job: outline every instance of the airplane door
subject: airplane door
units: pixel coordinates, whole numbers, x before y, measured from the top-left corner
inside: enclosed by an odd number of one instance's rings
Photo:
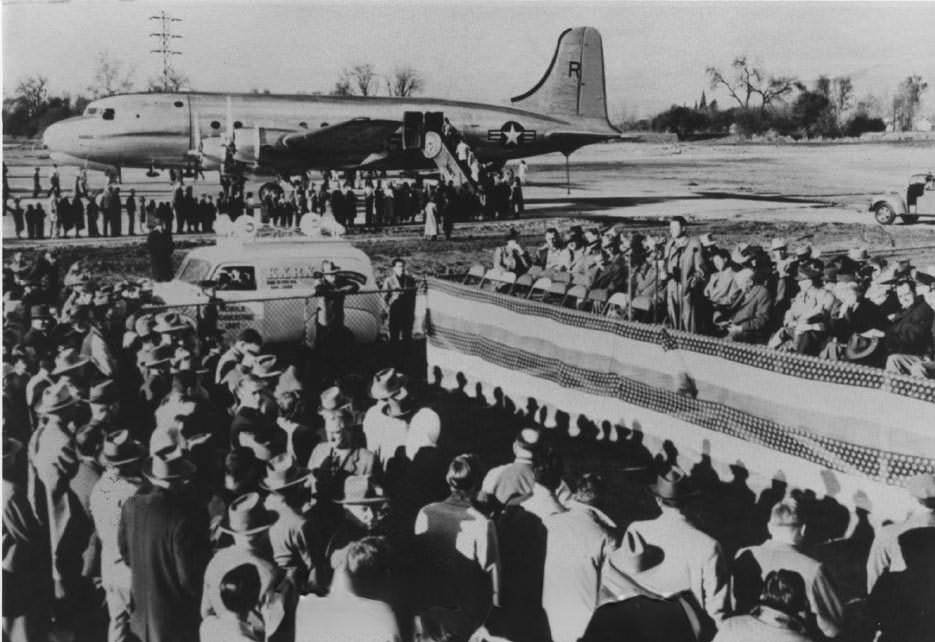
[[[422,112],[405,112],[403,122],[403,149],[420,149],[422,145],[422,140],[424,129],[424,116]]]
[[[444,125],[444,112],[427,112],[424,117],[425,123],[425,132],[430,132],[443,133]]]

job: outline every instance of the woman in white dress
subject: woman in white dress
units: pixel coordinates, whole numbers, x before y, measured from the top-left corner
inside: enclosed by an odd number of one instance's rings
[[[429,198],[424,207],[424,237],[428,239],[435,240],[438,235],[437,206],[434,199],[435,198]]]

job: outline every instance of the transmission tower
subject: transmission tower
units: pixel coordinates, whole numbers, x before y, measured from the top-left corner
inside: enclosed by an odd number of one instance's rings
[[[159,44],[159,48],[151,50],[151,53],[157,53],[162,55],[163,67],[163,90],[169,92],[169,82],[170,74],[172,70],[171,61],[171,56],[182,55],[181,51],[172,50],[172,44],[173,40],[182,38],[181,35],[172,34],[172,23],[182,22],[182,19],[172,17],[163,10],[159,15],[151,16],[149,20],[159,21],[160,25],[160,31],[150,34],[150,37],[158,39]]]

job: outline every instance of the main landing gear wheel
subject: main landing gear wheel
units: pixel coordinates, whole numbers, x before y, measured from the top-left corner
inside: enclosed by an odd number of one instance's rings
[[[883,225],[887,225],[892,224],[895,219],[895,214],[891,207],[885,203],[879,203],[874,209],[874,217],[877,222]]]
[[[268,194],[275,200],[280,196],[284,195],[284,190],[277,182],[268,182],[259,187],[258,196],[261,201],[265,199]]]

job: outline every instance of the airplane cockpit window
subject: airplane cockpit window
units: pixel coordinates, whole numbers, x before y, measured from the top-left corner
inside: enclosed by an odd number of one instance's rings
[[[211,121],[210,125],[211,129],[216,130],[220,129],[220,122],[216,120],[212,121]]]
[[[85,115],[90,116],[94,116],[97,112],[97,108],[95,107],[88,107],[85,112]]]
[[[237,120],[238,121],[234,121],[233,125],[234,129],[239,129],[243,127],[243,123],[241,121]]]
[[[175,100],[174,105],[176,108],[180,108],[184,106],[184,103],[181,101],[176,101]]]
[[[253,291],[257,289],[255,275],[255,270],[253,266],[223,266],[218,269],[216,276],[217,290],[238,291]]]
[[[113,120],[115,116],[115,110],[112,108],[106,108],[102,113],[102,118],[105,120]]]

